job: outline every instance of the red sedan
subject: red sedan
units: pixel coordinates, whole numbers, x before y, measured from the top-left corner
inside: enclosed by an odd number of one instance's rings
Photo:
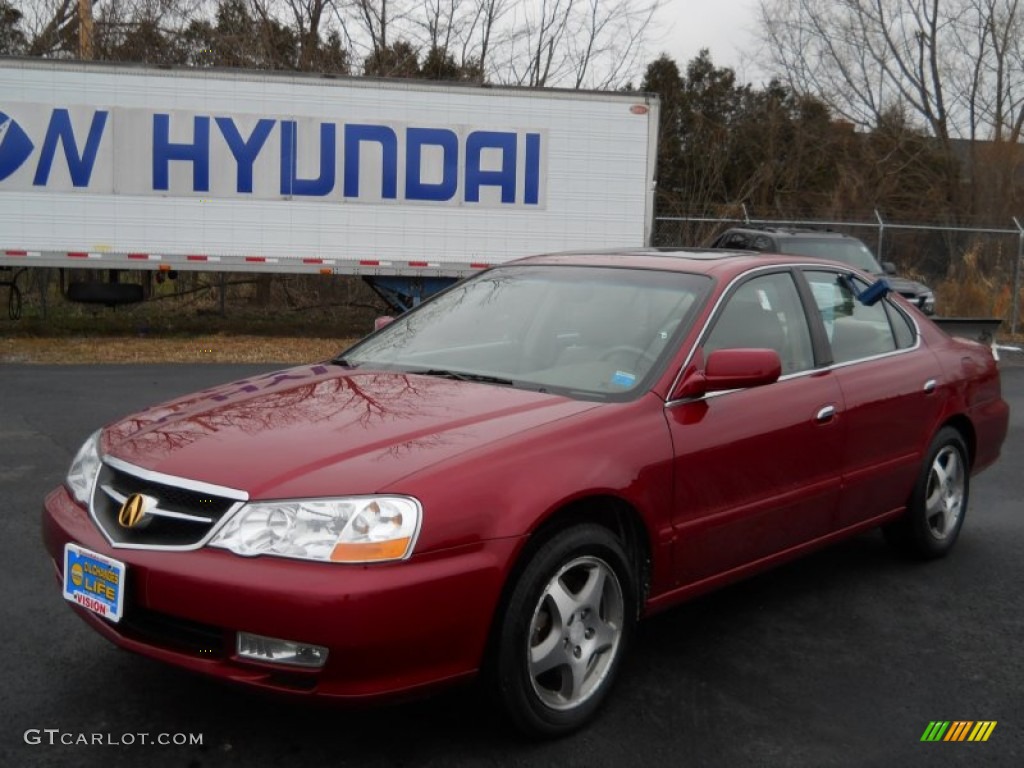
[[[923,558],[941,557],[953,547],[967,512],[970,477],[996,461],[1009,423],[996,364],[988,347],[948,337],[912,306],[847,266],[808,259],[693,251],[611,253],[530,258],[479,274],[434,298],[327,362],[243,380],[148,409],[106,427],[85,441],[63,484],[45,499],[44,534],[65,598],[92,627],[118,645],[184,668],[263,689],[357,700],[414,693],[482,673],[518,727],[535,734],[560,734],[586,723],[609,692],[637,619],[701,593],[875,526],[901,551]]]

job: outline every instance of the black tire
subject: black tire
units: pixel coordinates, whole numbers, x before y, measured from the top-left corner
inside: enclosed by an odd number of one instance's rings
[[[932,559],[945,556],[955,544],[964,520],[969,500],[970,468],[967,447],[960,432],[951,427],[945,427],[937,433],[930,446],[908,505],[906,515],[883,529],[888,542],[905,554],[921,559]]]
[[[535,550],[518,579],[498,620],[494,665],[494,684],[496,696],[518,729],[529,736],[555,737],[577,730],[595,715],[612,686],[637,617],[635,576],[620,541],[605,527],[588,524],[563,530]]]

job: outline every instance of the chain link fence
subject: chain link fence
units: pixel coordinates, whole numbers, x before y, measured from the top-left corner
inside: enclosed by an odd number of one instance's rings
[[[1003,328],[1015,336],[1020,328],[1021,294],[1021,270],[1024,259],[1024,224],[1016,217],[1008,227],[964,227],[888,222],[877,210],[872,221],[840,221],[752,218],[744,206],[742,217],[666,216],[656,218],[654,244],[660,246],[698,246],[706,244],[727,228],[737,226],[775,228],[783,227],[821,229],[839,232],[859,238],[871,247],[880,261],[894,262],[899,274],[928,284],[936,292],[937,314],[948,317],[997,317],[1003,320]]]

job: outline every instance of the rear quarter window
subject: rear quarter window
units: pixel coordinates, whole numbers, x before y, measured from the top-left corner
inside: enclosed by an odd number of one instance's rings
[[[890,303],[887,300],[884,305],[890,321],[898,349],[904,349],[913,347],[916,341],[916,331],[911,321],[905,314]]]

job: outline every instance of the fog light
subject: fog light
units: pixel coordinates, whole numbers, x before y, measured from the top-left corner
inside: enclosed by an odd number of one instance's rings
[[[326,662],[329,651],[326,647],[257,635],[244,632],[237,632],[237,654],[241,657],[256,661],[309,668],[321,668]]]

